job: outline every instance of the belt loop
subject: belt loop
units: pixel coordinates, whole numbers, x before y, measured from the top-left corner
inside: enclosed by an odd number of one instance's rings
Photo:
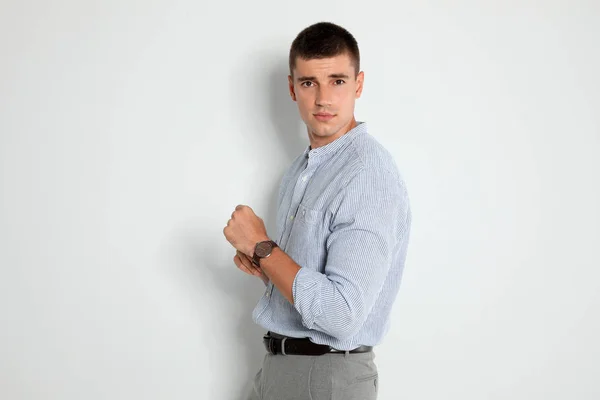
[[[349,350],[345,350],[345,354],[344,357],[347,357],[349,353]]]
[[[287,337],[284,337],[281,342],[281,354],[284,355],[288,355],[285,352],[285,342],[287,339]]]

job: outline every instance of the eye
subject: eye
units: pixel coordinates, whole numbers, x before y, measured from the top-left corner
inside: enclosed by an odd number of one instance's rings
[[[308,81],[304,81],[306,82],[303,82],[302,81],[301,86],[306,87],[310,87],[306,85],[308,84],[312,84],[312,82]]]
[[[336,86],[337,85],[340,85],[344,83],[345,83],[345,81],[341,79],[339,79],[335,81]]]

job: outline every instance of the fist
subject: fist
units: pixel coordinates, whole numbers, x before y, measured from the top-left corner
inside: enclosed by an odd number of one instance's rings
[[[224,235],[233,247],[237,250],[250,258],[253,256],[255,244],[260,241],[269,240],[263,220],[257,216],[249,206],[243,205],[238,205],[233,212],[226,226],[223,230]]]

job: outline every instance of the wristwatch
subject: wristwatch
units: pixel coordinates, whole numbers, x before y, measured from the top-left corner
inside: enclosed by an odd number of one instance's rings
[[[279,247],[276,242],[270,240],[262,241],[257,243],[255,247],[254,253],[252,259],[253,264],[260,267],[260,258],[266,258],[270,256],[274,248]]]

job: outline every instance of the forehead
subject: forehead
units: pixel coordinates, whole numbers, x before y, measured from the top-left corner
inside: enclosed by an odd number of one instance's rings
[[[326,75],[332,73],[347,73],[350,77],[350,73],[354,71],[354,67],[351,59],[348,54],[342,54],[332,57],[306,60],[301,58],[297,58],[294,73],[295,76],[310,75]]]

